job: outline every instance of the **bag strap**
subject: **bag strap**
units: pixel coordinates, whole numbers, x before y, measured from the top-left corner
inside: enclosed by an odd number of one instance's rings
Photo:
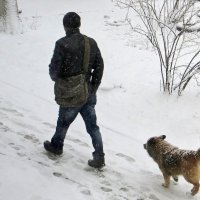
[[[90,59],[90,49],[89,38],[87,36],[83,35],[84,37],[84,51],[83,66],[83,72],[86,74],[87,73]]]

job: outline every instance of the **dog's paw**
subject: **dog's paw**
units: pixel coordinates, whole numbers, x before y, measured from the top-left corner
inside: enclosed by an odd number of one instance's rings
[[[164,183],[162,183],[162,185],[164,188],[168,188],[170,186],[168,184]]]
[[[173,176],[173,180],[176,182],[178,182],[178,176]]]
[[[191,191],[191,195],[193,196],[197,194],[199,189],[196,187],[194,187]]]

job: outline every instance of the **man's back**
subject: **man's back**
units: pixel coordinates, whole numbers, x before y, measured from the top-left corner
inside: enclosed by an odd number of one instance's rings
[[[72,33],[58,40],[57,42],[59,45],[63,54],[63,65],[62,72],[61,76],[66,77],[77,75],[81,71],[83,70],[83,66],[84,46],[84,38],[82,34],[77,30],[77,32]],[[93,38],[89,38],[90,50],[90,57],[88,70],[90,73],[91,69],[95,68],[94,64],[96,56],[97,49],[97,45]]]
[[[67,30],[66,35],[66,36],[58,40],[55,47],[54,54],[50,63],[49,68],[50,76],[51,76],[54,81],[58,78],[63,78],[67,77],[74,76],[81,73],[83,69],[84,45],[84,36],[80,33],[79,29],[74,29],[72,30]],[[95,40],[91,38],[89,38],[90,51],[88,71],[87,76],[87,80],[88,82],[91,86],[96,91],[101,81],[102,76],[103,72],[103,59],[102,59],[100,51]],[[95,77],[91,79],[91,77]],[[93,70],[93,75],[92,73]]]

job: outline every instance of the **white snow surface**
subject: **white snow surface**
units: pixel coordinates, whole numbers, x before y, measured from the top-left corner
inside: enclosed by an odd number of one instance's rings
[[[193,197],[187,193],[193,187],[180,176],[178,184],[171,180],[170,188],[166,189],[162,187],[163,177],[157,165],[147,154],[143,146],[149,137],[165,134],[170,143],[184,149],[197,150],[200,146],[200,95],[199,88],[192,83],[180,98],[175,94],[170,96],[160,91],[160,83],[161,79],[158,59],[154,52],[145,44],[140,36],[131,33],[128,26],[123,20],[125,16],[125,11],[118,8],[109,0],[58,0],[28,0],[18,0],[18,7],[23,11],[20,15],[21,21],[21,34],[13,35],[0,34],[0,41],[0,133],[0,200],[125,200],[175,200],[200,199],[200,193]],[[53,51],[56,40],[65,35],[62,25],[63,14],[70,11],[74,11],[79,13],[82,19],[81,32],[96,40],[104,58],[105,68],[102,83],[97,93],[98,101],[96,108],[97,116],[104,143],[106,166],[102,171],[95,170],[87,166],[87,160],[91,158],[93,149],[90,138],[85,129],[84,123],[79,115],[70,127],[66,137],[63,156],[57,157],[48,155],[43,148],[43,141],[50,140],[55,130],[58,113],[58,105],[54,102],[53,83],[50,79],[48,72],[48,67]],[[137,23],[137,16],[134,21]]]

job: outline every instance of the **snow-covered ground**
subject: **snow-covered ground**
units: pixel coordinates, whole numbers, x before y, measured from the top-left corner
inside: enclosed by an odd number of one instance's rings
[[[193,197],[186,194],[193,186],[180,177],[178,185],[172,181],[170,189],[166,189],[161,186],[163,179],[160,171],[157,166],[144,150],[143,145],[150,136],[165,134],[169,142],[182,148],[197,150],[200,146],[200,95],[199,88],[191,84],[182,97],[169,96],[160,92],[160,78],[159,63],[154,53],[144,45],[140,37],[131,33],[128,26],[123,20],[125,16],[124,11],[114,6],[110,0],[95,1],[91,0],[42,0],[18,0],[18,7],[22,10],[21,19],[21,34],[15,35],[0,34],[0,175],[0,199],[5,200],[105,200],[173,200],[200,199],[200,193]],[[81,32],[96,39],[101,50],[105,64],[105,70],[101,86],[98,92],[98,103],[96,108],[99,125],[101,129],[106,157],[106,167],[100,172],[87,166],[87,160],[91,158],[92,149],[91,140],[85,129],[83,120],[79,116],[70,128],[66,137],[63,156],[59,157],[50,156],[43,150],[43,141],[51,138],[55,130],[58,111],[58,107],[54,101],[53,84],[48,75],[48,66],[54,49],[55,41],[64,35],[62,24],[63,15],[69,11],[78,12],[82,18]]]

